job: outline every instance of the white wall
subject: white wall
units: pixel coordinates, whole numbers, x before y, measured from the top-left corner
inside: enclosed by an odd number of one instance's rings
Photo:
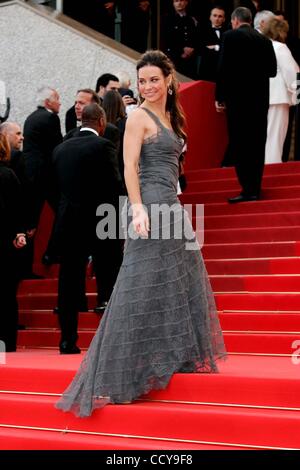
[[[37,88],[47,85],[57,89],[60,94],[62,103],[60,114],[63,130],[65,112],[73,103],[76,90],[83,87],[95,87],[97,78],[104,72],[116,73],[121,70],[126,70],[129,74],[134,85],[136,81],[135,74],[135,60],[115,53],[105,45],[99,45],[94,41],[79,33],[39,14],[32,8],[15,1],[11,3],[0,7],[0,29],[1,33],[0,48],[1,65],[0,70],[0,80],[5,81],[7,94],[11,99],[12,105],[9,119],[16,121],[22,126],[26,117],[36,108],[35,96]],[[4,107],[0,105],[0,114],[4,113]]]

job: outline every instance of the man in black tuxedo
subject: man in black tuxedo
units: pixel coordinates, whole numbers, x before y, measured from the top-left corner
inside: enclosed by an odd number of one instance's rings
[[[211,10],[210,17],[210,23],[205,27],[199,27],[199,42],[200,46],[199,49],[201,60],[199,70],[199,79],[215,82],[216,81],[217,69],[220,47],[223,35],[226,30],[224,26],[225,20],[225,10],[221,7],[216,6]]]
[[[98,294],[97,305],[95,309],[96,313],[102,313],[110,295],[111,288],[103,289],[104,286],[109,282],[109,286],[114,286],[115,274],[112,274],[112,280],[108,281],[108,276],[103,280],[102,258],[96,254],[100,251],[99,250],[94,254],[93,265],[96,277]],[[76,115],[77,122],[82,122],[82,114],[85,107],[93,103],[100,105],[100,101],[101,99],[97,93],[91,89],[87,88],[88,89],[82,89],[77,92],[74,108]],[[120,141],[120,131],[114,124],[106,123],[103,137],[113,143],[115,152],[111,152],[110,156],[116,172],[120,172],[118,156]],[[80,134],[82,126],[79,126],[69,131],[64,137],[64,141],[74,137],[78,137]],[[88,309],[84,286],[83,287],[80,298],[79,307],[81,311],[89,310]],[[117,253],[120,253],[121,245],[120,244],[113,250]],[[119,270],[115,267],[112,272],[115,273]],[[54,312],[58,313],[58,307],[55,307]],[[120,257],[118,254],[118,265],[120,265]],[[109,250],[104,256],[108,256]],[[114,243],[117,245],[119,241]]]
[[[228,124],[230,154],[234,160],[236,171],[242,190],[241,194],[236,197],[228,199],[230,203],[234,203],[259,199],[264,165],[265,147],[267,131],[267,119],[269,104],[269,78],[277,75],[277,62],[271,41],[251,27],[252,17],[250,10],[242,6],[233,11],[231,21],[233,29],[224,34],[221,48],[216,87],[216,112],[222,112],[226,108]]]
[[[94,103],[85,107],[82,114],[82,127],[78,135],[65,141],[55,149],[53,157],[54,169],[61,195],[54,229],[53,240],[61,260],[59,278],[58,309],[61,330],[60,353],[65,354],[75,354],[80,353],[80,349],[76,346],[77,337],[78,309],[82,288],[85,284],[85,278],[87,259],[89,255],[100,256],[102,264],[102,282],[101,289],[102,295],[108,295],[114,286],[107,286],[107,280],[115,279],[120,265],[114,243],[120,240],[97,240],[96,235],[96,209],[101,204],[111,204],[115,207],[118,203],[119,196],[122,192],[122,183],[120,175],[113,163],[114,159],[115,149],[112,143],[102,137],[105,128],[106,120],[104,110],[98,105]]]
[[[27,175],[30,181],[35,202],[32,209],[34,223],[36,227],[45,201],[46,199],[55,212],[58,201],[58,196],[51,177],[51,159],[54,148],[62,142],[62,137],[60,125],[60,120],[58,115],[61,104],[57,91],[48,87],[43,87],[38,92],[38,100],[39,104],[37,110],[28,116],[24,125],[24,135],[23,154],[25,161]]]

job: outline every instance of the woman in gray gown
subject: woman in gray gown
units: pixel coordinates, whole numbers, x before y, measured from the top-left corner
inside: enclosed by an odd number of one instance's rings
[[[109,303],[92,342],[74,379],[55,406],[65,411],[72,410],[77,416],[89,416],[93,410],[109,403],[128,403],[154,389],[165,388],[174,373],[184,373],[217,372],[216,360],[226,355],[214,300],[204,263],[188,217],[177,197],[177,188],[179,160],[186,138],[183,128],[185,123],[178,99],[178,86],[173,65],[166,55],[159,51],[147,51],[137,63],[138,85],[142,103],[138,109],[131,113],[127,121],[124,142],[125,177],[129,202],[129,228],[124,250],[124,259]]]

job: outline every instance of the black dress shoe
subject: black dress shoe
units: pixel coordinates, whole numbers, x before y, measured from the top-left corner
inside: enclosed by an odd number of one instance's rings
[[[240,195],[228,199],[228,202],[231,204],[242,202],[256,201],[259,200],[259,197],[254,195],[252,196],[248,196],[241,194]]]
[[[61,343],[59,348],[60,350],[60,354],[80,354],[81,352],[80,348],[74,344],[70,344],[64,341],[64,342]]]
[[[100,302],[94,309],[94,312],[98,314],[100,314],[104,313],[105,310],[108,304],[108,301],[104,301]]]

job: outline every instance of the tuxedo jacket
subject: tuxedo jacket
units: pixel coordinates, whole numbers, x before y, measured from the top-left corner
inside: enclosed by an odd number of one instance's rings
[[[199,30],[199,43],[198,50],[201,57],[200,65],[199,70],[199,78],[205,80],[216,81],[218,63],[222,39],[226,29],[224,26],[219,29],[220,34],[220,38],[216,32],[216,29],[214,29],[211,24],[211,23],[204,28],[200,27]],[[219,46],[219,51],[210,49],[206,46],[213,46]]]
[[[103,137],[109,140],[115,145],[117,152],[118,152],[120,144],[120,133],[118,129],[114,124],[108,123],[107,123]],[[67,140],[72,137],[77,136],[78,136],[80,131],[81,127],[76,127],[77,120],[75,119],[76,120],[69,121],[68,131],[66,135],[64,136],[63,141]],[[71,122],[74,124],[73,127],[70,128]],[[70,113],[69,117],[71,116],[71,112],[72,108],[69,109]],[[75,117],[76,118],[76,114]]]
[[[27,117],[24,126],[24,135],[23,154],[25,161],[27,174],[32,181],[42,176],[47,178],[48,168],[51,162],[51,159],[54,148],[62,142],[62,137],[60,125],[60,120],[57,114],[50,112],[43,107],[38,107],[37,110]]]
[[[269,102],[269,78],[275,76],[277,71],[277,64],[275,55],[271,40],[256,31],[249,25],[242,25],[237,29],[227,31],[223,36],[218,67],[216,87],[216,100],[220,102],[225,102],[228,108],[235,108],[249,113],[252,109],[265,111],[268,110]]]
[[[112,152],[111,155],[112,162],[115,167],[115,171],[119,171],[120,172],[118,161],[118,154],[120,146],[120,132],[118,128],[114,125],[110,123],[107,123],[103,137],[105,139],[109,140],[113,145],[114,151],[114,155]],[[81,126],[76,128],[75,128],[68,132],[64,137],[63,141],[66,141],[74,137],[77,137],[81,135]]]
[[[61,196],[57,213],[53,235],[53,242],[59,254],[65,243],[75,236],[86,247],[90,247],[95,237],[96,221],[96,209],[101,204],[108,203],[116,206],[119,197],[124,191],[118,168],[115,163],[115,149],[112,143],[106,139],[96,136],[92,131],[80,131],[78,135],[65,141],[56,148],[53,155],[53,168]]]

